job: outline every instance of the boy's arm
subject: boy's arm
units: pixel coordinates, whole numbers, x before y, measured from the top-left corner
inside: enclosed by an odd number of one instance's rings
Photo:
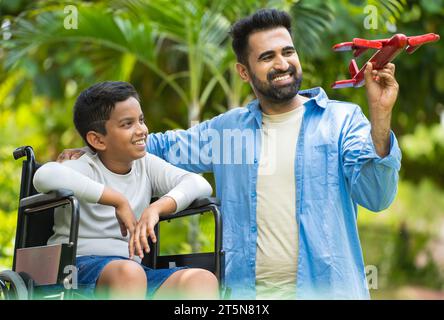
[[[135,253],[143,259],[143,254],[142,249],[148,254],[149,248],[147,240],[147,233],[154,243],[157,241],[154,232],[154,227],[158,222],[160,216],[178,212],[187,208],[195,199],[212,195],[212,190],[211,186],[203,177],[176,167],[153,155],[147,155],[146,159],[147,163],[147,173],[150,179],[152,185],[153,193],[162,197],[153,203],[147,208],[143,212],[136,227],[134,241]]]
[[[195,199],[212,195],[212,189],[210,184],[201,176],[187,171],[172,165],[161,159],[148,153],[145,159],[147,163],[147,174],[151,183],[154,196],[168,196],[175,200],[176,206],[175,210],[167,213],[173,213],[181,211],[187,208]]]
[[[78,199],[91,203],[97,203],[102,195],[105,186],[89,178],[92,174],[88,165],[79,161],[69,161],[64,165],[54,162],[49,162],[45,164],[36,171],[33,181],[34,186],[38,192],[46,193],[58,189],[67,189],[72,190],[74,194]],[[71,166],[76,168],[76,169],[69,167]]]
[[[116,208],[116,216],[121,229],[122,236],[127,236],[127,230],[133,235],[137,221],[127,200],[122,194],[106,186],[91,179],[92,174],[88,165],[79,161],[68,161],[63,165],[56,162],[49,162],[45,164],[36,171],[33,181],[34,186],[38,192],[46,193],[58,189],[70,189],[78,199],[91,203],[97,203],[112,206]],[[68,166],[68,165],[74,166],[78,171]]]
[[[116,211],[116,217],[118,221],[120,228],[122,236],[125,237],[127,236],[127,229],[130,233],[129,248],[129,252],[133,251],[132,247],[135,230],[137,223],[136,218],[126,197],[120,193],[110,188],[105,186],[102,195],[99,200],[98,203],[115,207]],[[132,255],[129,256],[132,258]]]

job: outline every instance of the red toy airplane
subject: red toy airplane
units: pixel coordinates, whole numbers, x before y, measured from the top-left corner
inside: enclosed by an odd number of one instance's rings
[[[408,37],[403,34],[396,34],[389,39],[373,40],[354,38],[352,42],[346,42],[337,44],[333,46],[333,51],[343,51],[354,50],[354,57],[357,57],[369,49],[375,49],[379,50],[368,60],[373,64],[373,69],[378,70],[383,68],[386,64],[390,62],[405,48],[408,53],[411,54],[422,45],[426,43],[438,41],[440,37],[439,35],[432,33]],[[365,84],[364,73],[366,63],[359,71],[355,59],[352,59],[349,65],[349,71],[352,79],[336,81],[332,86],[333,89],[349,87],[361,87]]]

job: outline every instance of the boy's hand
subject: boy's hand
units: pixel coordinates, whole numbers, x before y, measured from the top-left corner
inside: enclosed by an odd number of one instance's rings
[[[113,206],[115,210],[116,217],[119,224],[122,236],[126,237],[129,231],[130,234],[129,245],[130,258],[132,258],[131,252],[134,252],[133,242],[134,240],[134,234],[137,223],[137,220],[134,214],[128,201],[124,195],[116,191],[109,187],[105,186],[101,197],[98,202],[99,203],[104,205]]]
[[[159,211],[154,207],[150,206],[144,210],[140,219],[136,226],[134,238],[134,244],[137,255],[141,258],[144,256],[143,251],[148,254],[150,251],[147,237],[149,236],[154,244],[157,240],[155,235],[154,228],[159,221]],[[135,253],[130,251],[130,256]]]
[[[62,162],[68,160],[75,160],[79,158],[88,151],[88,147],[84,147],[82,148],[70,149],[66,149],[62,151],[62,152],[58,157],[56,161],[58,162]]]
[[[137,220],[128,202],[122,205],[116,206],[116,217],[119,224],[122,236],[126,237],[129,230],[130,236],[129,243],[129,258],[132,259],[134,254],[134,242],[135,232],[137,224]]]
[[[128,233],[128,231],[130,232],[130,236],[133,236],[137,224],[137,220],[128,202],[123,202],[123,203],[117,206],[116,207],[116,217],[119,223],[122,236],[126,237]]]

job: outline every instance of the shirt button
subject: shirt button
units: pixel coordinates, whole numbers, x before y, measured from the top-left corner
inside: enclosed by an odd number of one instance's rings
[[[256,232],[256,227],[254,226],[252,227],[251,228],[251,232]]]
[[[255,165],[258,161],[257,159],[254,159],[254,160]]]
[[[252,197],[256,197],[256,192],[252,192],[251,195]]]
[[[250,266],[254,266],[255,262],[254,264],[254,261],[250,261]]]

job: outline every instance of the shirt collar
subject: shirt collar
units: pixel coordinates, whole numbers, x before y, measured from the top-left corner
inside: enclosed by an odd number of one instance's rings
[[[262,127],[262,113],[260,108],[258,99],[255,99],[253,100],[247,104],[246,108],[249,110],[251,118],[252,117],[254,117],[259,128]]]
[[[328,97],[325,92],[321,87],[316,87],[308,89],[299,91],[299,94],[311,99],[304,104],[307,105],[314,102],[318,106],[324,109],[327,107]],[[249,103],[246,107],[259,124],[261,123],[262,119],[262,115],[259,105],[258,98]]]
[[[299,91],[299,94],[304,96],[310,99],[310,100],[306,102],[306,104],[311,102],[324,109],[326,108],[328,101],[328,97],[325,92],[321,87],[317,87],[313,88]]]

